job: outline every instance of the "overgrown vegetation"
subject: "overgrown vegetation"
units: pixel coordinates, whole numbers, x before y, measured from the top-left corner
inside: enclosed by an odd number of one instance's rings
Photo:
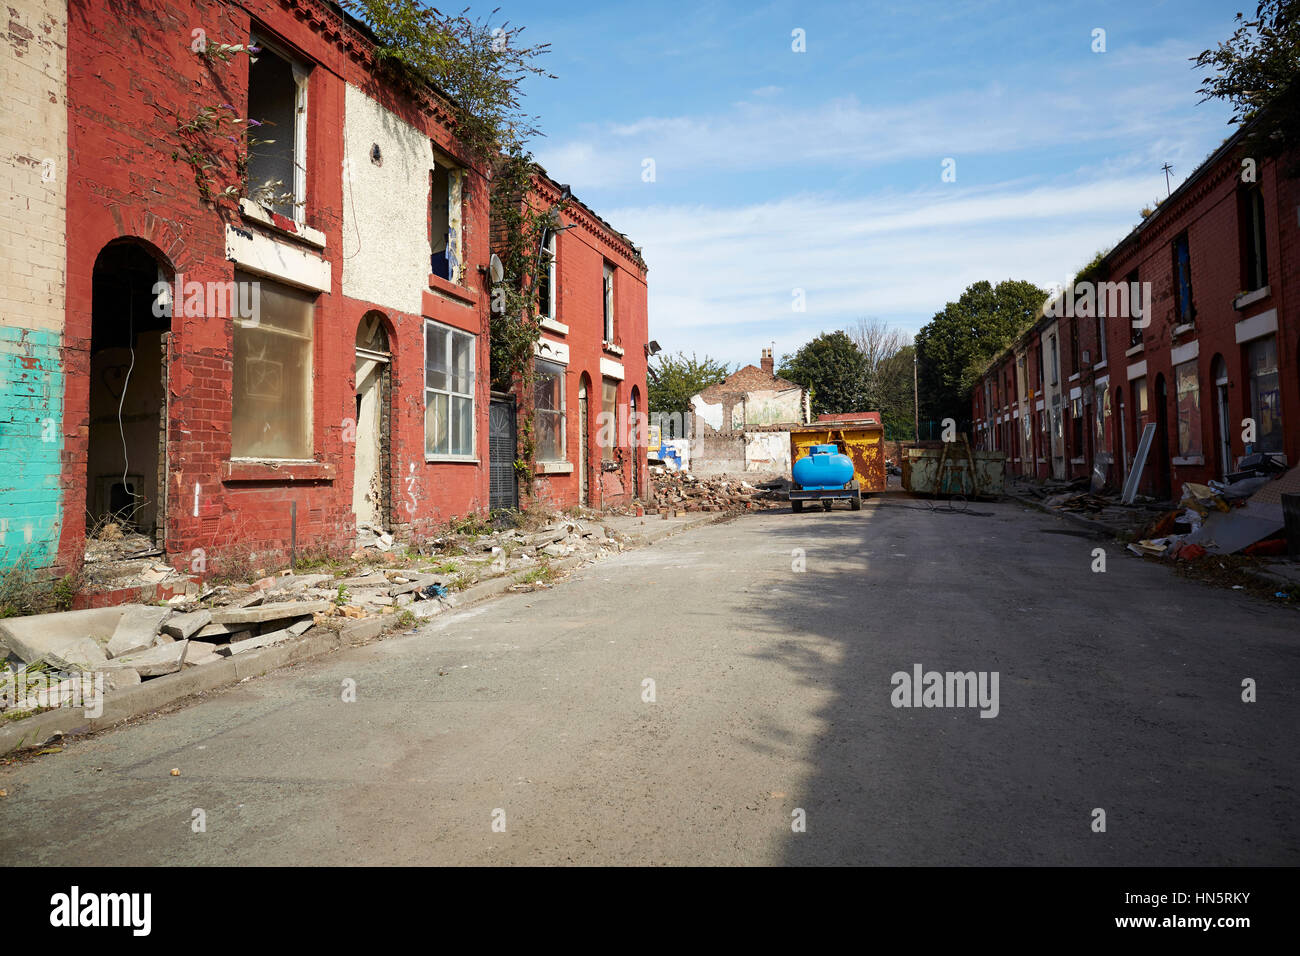
[[[60,577],[52,575],[48,569],[36,567],[31,552],[24,551],[10,567],[0,572],[0,619],[70,609],[77,593],[82,589],[84,583],[80,573],[68,574]]]
[[[1242,145],[1242,155],[1257,157],[1291,155],[1287,171],[1292,177],[1300,174],[1300,3],[1295,0],[1264,0],[1258,4],[1252,18],[1239,11],[1234,19],[1238,26],[1231,37],[1214,47],[1204,50],[1193,60],[1197,67],[1210,69],[1198,91],[1205,100],[1220,99],[1232,105],[1232,122],[1249,127]]]

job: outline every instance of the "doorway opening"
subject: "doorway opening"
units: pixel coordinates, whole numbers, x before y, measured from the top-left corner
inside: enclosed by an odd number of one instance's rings
[[[585,373],[581,376],[579,388],[579,480],[580,502],[583,506],[590,507],[591,502],[589,468],[590,437],[589,432],[589,400],[590,380]]]
[[[353,504],[359,539],[368,531],[377,536],[391,529],[390,403],[391,347],[382,314],[373,311],[365,314],[359,323],[355,339],[355,426]]]
[[[1216,355],[1212,363],[1211,372],[1215,390],[1215,432],[1216,462],[1218,470],[1218,476],[1222,481],[1232,470],[1231,434],[1232,434],[1228,392],[1229,382],[1226,363],[1222,355]]]
[[[98,537],[109,524],[116,524],[122,534],[141,534],[155,547],[161,547],[166,530],[168,366],[168,350],[171,326],[169,294],[155,295],[156,282],[170,283],[170,276],[141,244],[120,240],[104,247],[95,260],[92,276],[92,314],[89,364],[86,511],[86,537]]]

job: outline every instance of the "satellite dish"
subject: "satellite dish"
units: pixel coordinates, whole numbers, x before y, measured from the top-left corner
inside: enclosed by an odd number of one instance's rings
[[[489,261],[489,274],[493,283],[500,283],[504,277],[504,267],[498,255],[492,254]]]

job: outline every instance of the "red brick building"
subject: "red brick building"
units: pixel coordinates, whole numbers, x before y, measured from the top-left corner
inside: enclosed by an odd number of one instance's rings
[[[236,551],[283,556],[291,548],[351,548],[361,525],[405,539],[434,533],[451,519],[489,510],[489,191],[484,171],[455,140],[451,105],[434,90],[396,83],[376,67],[374,42],[365,27],[322,0],[144,0],[124,6],[72,0],[67,7],[66,322],[62,332],[58,564],[77,566],[89,525],[127,512],[173,564],[211,573]],[[645,268],[632,244],[580,204],[565,213],[554,281],[558,311],[544,337],[569,346],[565,407],[602,409],[610,382],[614,402],[644,411]],[[645,475],[625,447],[607,473],[591,455],[593,504],[625,502]],[[579,475],[567,473],[548,461],[540,494],[561,504],[578,501]],[[612,267],[615,314],[610,342],[602,344],[603,270]],[[566,462],[578,462],[579,428],[566,427]],[[242,180],[246,162],[248,196],[223,196],[223,189]]]
[[[535,348],[534,388],[521,404],[520,415],[531,415],[535,450],[534,476],[526,493],[535,500],[559,508],[581,505],[597,508],[622,507],[647,494],[645,433],[648,323],[647,268],[637,246],[543,172],[535,177],[530,203],[537,209],[556,209],[556,226],[543,235],[543,267],[538,286],[541,337]]]
[[[1300,460],[1300,185],[1273,160],[1254,161],[1239,154],[1240,133],[1227,141],[1064,297],[1045,308],[1031,328],[988,365],[971,399],[979,447],[1006,450],[1010,472],[1035,477],[1074,478],[1097,472],[1116,488],[1128,477],[1146,424],[1157,426],[1139,484],[1140,492],[1159,497],[1176,496],[1183,482],[1202,482],[1233,472],[1242,456],[1252,452],[1273,452],[1293,464]]]

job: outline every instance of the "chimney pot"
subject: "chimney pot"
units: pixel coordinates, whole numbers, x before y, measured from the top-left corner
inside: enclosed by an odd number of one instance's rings
[[[774,374],[774,364],[772,354],[772,350],[768,348],[763,348],[761,358],[761,367],[763,371],[769,374]]]

